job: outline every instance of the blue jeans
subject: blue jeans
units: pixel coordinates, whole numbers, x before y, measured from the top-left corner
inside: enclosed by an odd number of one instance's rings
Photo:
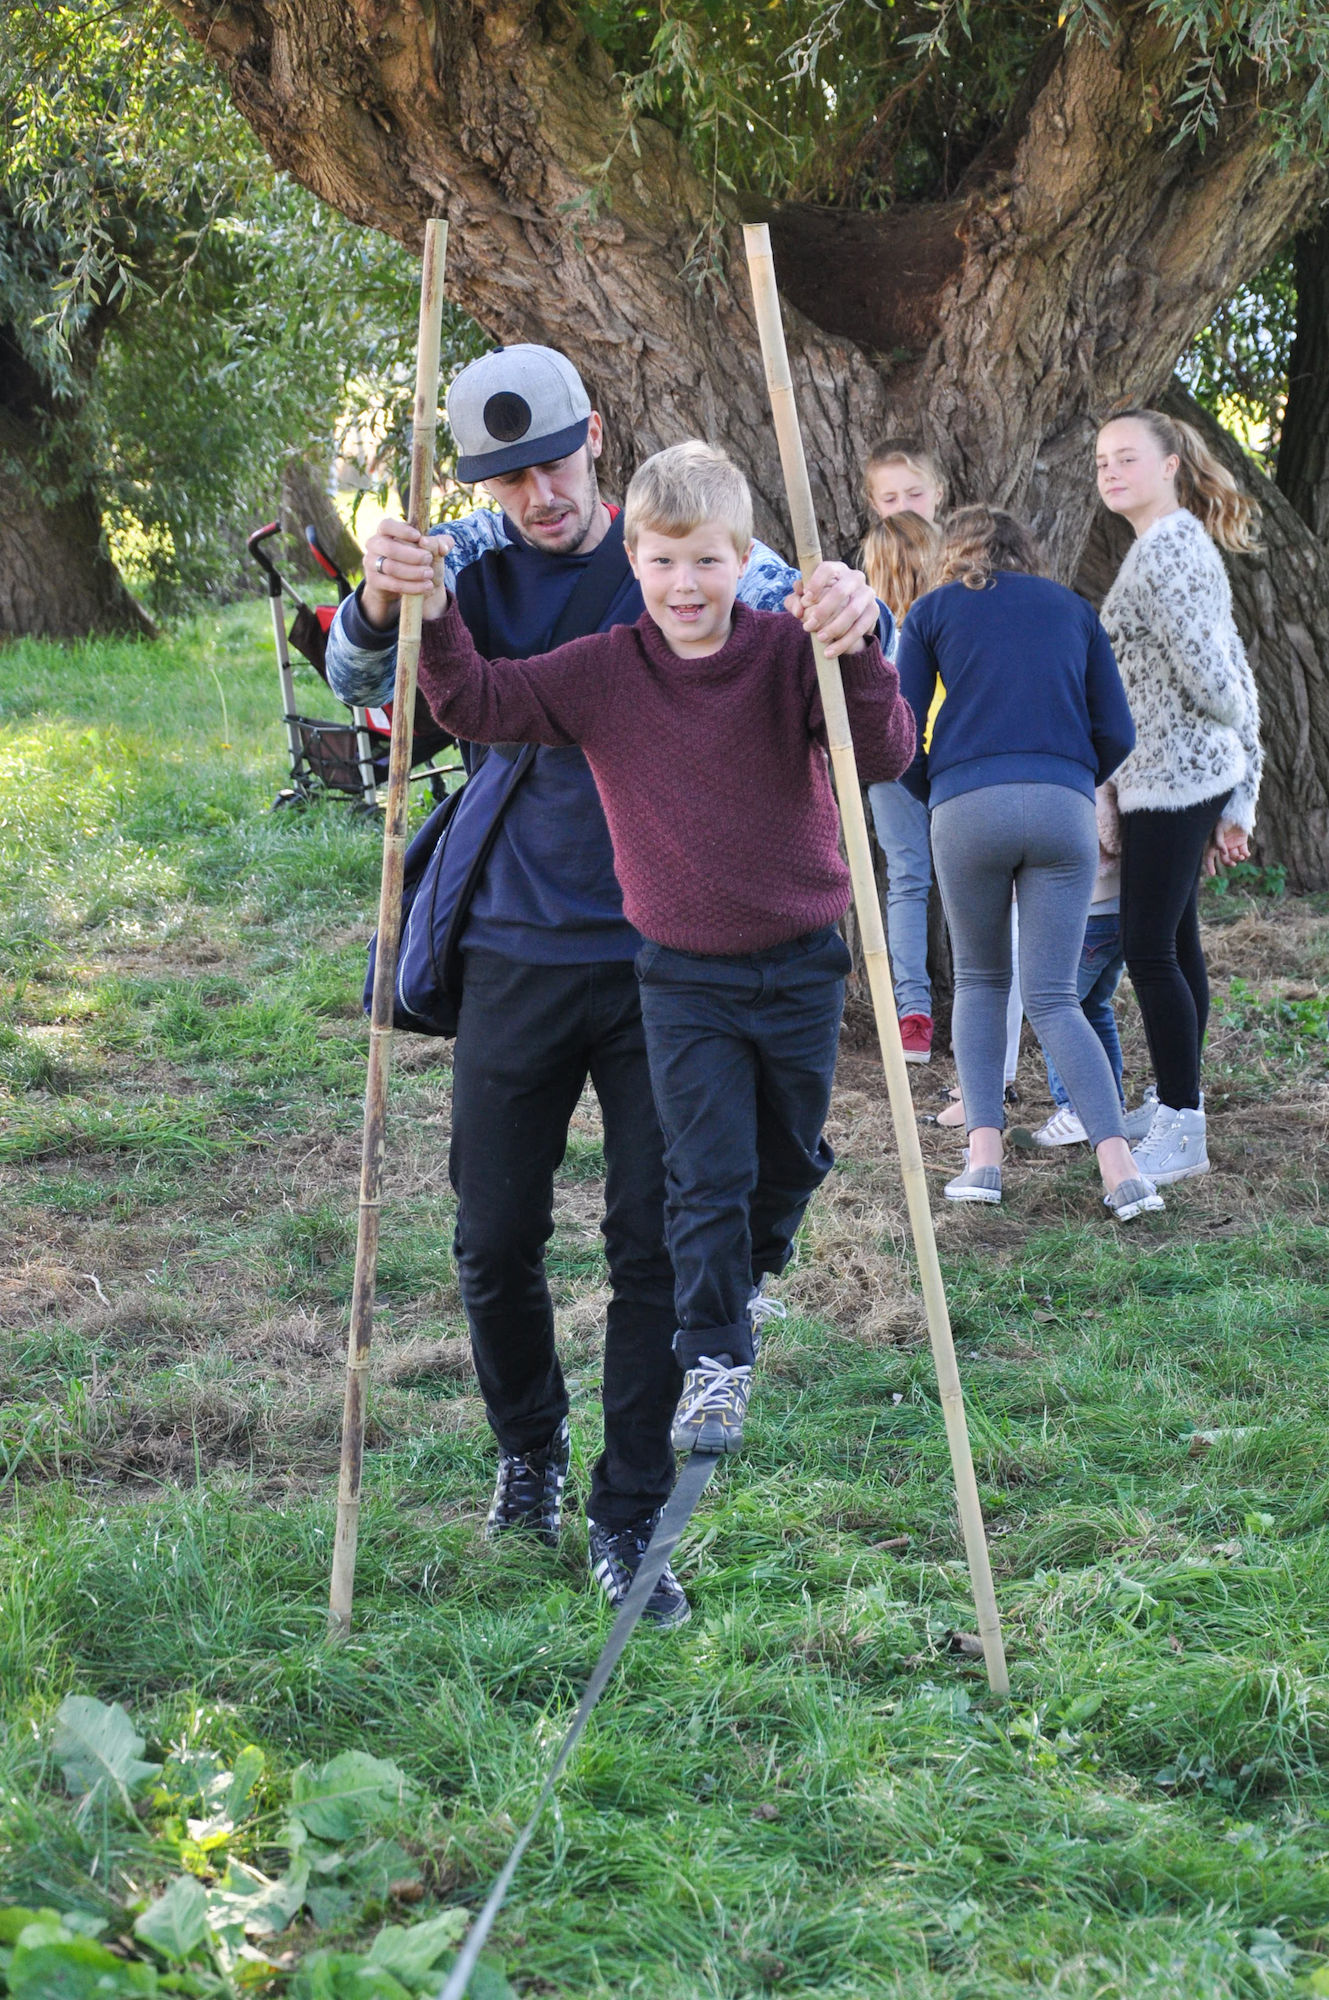
[[[1124,1110],[1123,1059],[1112,1004],[1125,964],[1117,913],[1089,916],[1077,974],[1077,992],[1085,1016],[1099,1038],[1108,1057],[1118,1094]],[[1059,1107],[1068,1106],[1070,1099],[1050,1057],[1044,1051],[1050,1094]]]
[[[932,875],[928,808],[899,782],[878,782],[869,787],[868,795],[878,838],[886,859],[888,880],[886,916],[890,962],[897,1012],[902,1019],[909,1014],[931,1015],[931,994],[927,960],[928,902]]]
[[[674,1271],[676,1323],[673,1354],[685,1370],[703,1357],[729,1354],[737,1365],[753,1363],[747,1304],[754,1284],[785,1267],[807,1203],[835,1161],[821,1131],[829,1105],[850,956],[836,929],[829,927],[753,955],[690,954],[647,942],[636,961],[652,1089],[665,1140],[665,1236]]]

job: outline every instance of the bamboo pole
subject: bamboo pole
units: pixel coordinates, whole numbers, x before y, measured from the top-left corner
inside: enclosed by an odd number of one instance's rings
[[[399,623],[368,1062],[365,1099],[356,1256],[347,1358],[337,1513],[331,1579],[328,1637],[343,1640],[350,1632],[358,1530],[381,1201],[396,966],[398,954],[413,725],[423,609],[420,595],[403,597]],[[429,525],[434,463],[447,221],[433,218],[426,223],[421,285],[409,506],[409,521],[424,533]]]
[[[1009,1680],[951,1328],[935,1239],[921,1149],[895,1007],[881,907],[874,874],[840,668],[814,639],[814,652],[859,927],[880,1044],[957,1495],[959,1513],[989,1685],[995,1694],[1009,1694]],[[790,372],[768,228],[763,224],[744,227],[744,237],[760,341],[800,567],[805,583],[821,561],[820,543]]]

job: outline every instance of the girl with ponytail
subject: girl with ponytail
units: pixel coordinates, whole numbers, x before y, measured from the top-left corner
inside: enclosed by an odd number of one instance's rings
[[[1199,1062],[1210,1002],[1198,922],[1198,890],[1204,870],[1248,858],[1262,766],[1257,695],[1233,617],[1230,584],[1214,543],[1239,554],[1253,549],[1252,506],[1194,428],[1153,409],[1129,409],[1106,421],[1097,440],[1098,488],[1106,507],[1131,522],[1136,538],[1102,606],[1101,617],[1117,659],[1136,726],[1136,745],[1115,776],[1121,827],[1121,931],[1127,966],[1140,1006],[1155,1075],[1157,1103],[1148,1134],[1133,1152],[1140,1171],[1160,1185],[1209,1171]]]

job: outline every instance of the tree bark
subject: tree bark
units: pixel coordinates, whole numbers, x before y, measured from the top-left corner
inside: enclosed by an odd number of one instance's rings
[[[321,547],[345,574],[351,575],[361,567],[362,551],[329,498],[327,468],[304,458],[288,461],[282,476],[280,518],[285,540],[285,562],[293,574],[306,580],[327,582],[326,575],[311,554],[305,535],[306,525],[316,528]]]
[[[1235,615],[1259,691],[1265,764],[1252,853],[1259,862],[1282,864],[1293,890],[1318,890],[1329,886],[1329,549],[1313,534],[1278,487],[1262,475],[1222,428],[1175,383],[1159,401],[1163,408],[1199,429],[1210,449],[1261,509],[1259,552],[1251,555],[1222,555],[1232,583]],[[1076,583],[1096,603],[1100,603],[1132,539],[1129,525],[1099,509]]]
[[[1327,185],[1324,170],[1304,158],[1279,166],[1253,100],[1234,90],[1206,144],[1175,143],[1166,105],[1189,56],[1144,9],[1124,9],[1110,46],[1089,32],[1047,44],[1005,136],[976,164],[956,201],[872,217],[788,205],[771,210],[796,388],[825,548],[844,549],[860,530],[857,467],[882,429],[920,431],[949,471],[956,499],[994,499],[1032,519],[1058,576],[1073,577],[1093,518],[1092,443],[1097,413],[1122,398],[1146,400],[1164,391],[1179,354],[1238,284],[1307,216]],[[624,145],[620,88],[577,14],[532,0],[168,0],[174,12],[225,73],[235,101],[276,161],[342,212],[415,245],[430,212],[449,214],[449,294],[499,340],[537,340],[565,350],[579,366],[607,423],[606,480],[611,489],[645,453],[690,434],[726,444],[750,474],[761,535],[787,545],[783,491],[736,230],[738,203],[719,207],[670,132],[644,118]],[[1270,705],[1292,707],[1313,671],[1290,646],[1266,646],[1260,670]],[[1304,764],[1282,761],[1297,803],[1269,813],[1270,838],[1316,807]],[[699,247],[724,253],[706,283],[695,282]]]
[[[1316,537],[1329,544],[1329,217],[1322,212],[1315,224],[1299,233],[1294,244],[1294,273],[1297,297],[1296,330],[1289,366],[1289,388],[1277,458],[1276,481],[1278,488]]]
[[[102,528],[96,492],[90,481],[79,479],[67,457],[51,447],[50,436],[54,412],[47,389],[0,324],[0,639],[29,636],[63,639],[97,635],[148,636],[154,627],[129,592],[112,563]]]

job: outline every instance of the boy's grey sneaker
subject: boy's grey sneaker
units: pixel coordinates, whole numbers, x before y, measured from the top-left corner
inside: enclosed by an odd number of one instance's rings
[[[765,1295],[762,1289],[764,1280],[755,1287],[748,1300],[746,1311],[751,1325],[754,1361],[759,1356],[762,1338],[761,1328],[766,1321],[784,1321],[787,1317],[787,1306],[783,1301]]]
[[[640,1567],[662,1510],[658,1510],[619,1530],[612,1530],[588,1518],[588,1560],[591,1572],[616,1610],[622,1604]],[[692,1609],[670,1566],[666,1565],[642,1613],[642,1620],[659,1628],[675,1627],[688,1621]]]
[[[1032,1134],[1034,1144],[1041,1148],[1053,1148],[1087,1141],[1087,1133],[1080,1119],[1072,1107],[1068,1104],[1057,1108],[1041,1127]]]
[[[944,1194],[948,1201],[999,1204],[1002,1198],[1002,1176],[1000,1167],[971,1167],[966,1165],[964,1171],[944,1187]]]
[[[1161,1211],[1164,1207],[1163,1199],[1152,1182],[1144,1177],[1131,1177],[1103,1196],[1104,1203],[1117,1220],[1126,1222],[1145,1212]]]
[[[566,1417],[544,1447],[521,1454],[501,1452],[494,1493],[484,1531],[485,1539],[491,1540],[508,1531],[521,1530],[532,1533],[548,1547],[556,1547],[560,1532],[562,1497],[570,1460],[569,1426]]]
[[[1210,1165],[1207,1153],[1205,1115],[1203,1111],[1187,1108],[1174,1109],[1159,1102],[1147,1138],[1132,1150],[1132,1158],[1140,1174],[1160,1186],[1207,1173]]]
[[[686,1369],[682,1394],[673,1422],[672,1441],[675,1450],[686,1453],[697,1451],[714,1454],[736,1452],[742,1446],[743,1424],[751,1388],[752,1368],[746,1365],[735,1365],[728,1354],[715,1358],[703,1356],[696,1366]]]

